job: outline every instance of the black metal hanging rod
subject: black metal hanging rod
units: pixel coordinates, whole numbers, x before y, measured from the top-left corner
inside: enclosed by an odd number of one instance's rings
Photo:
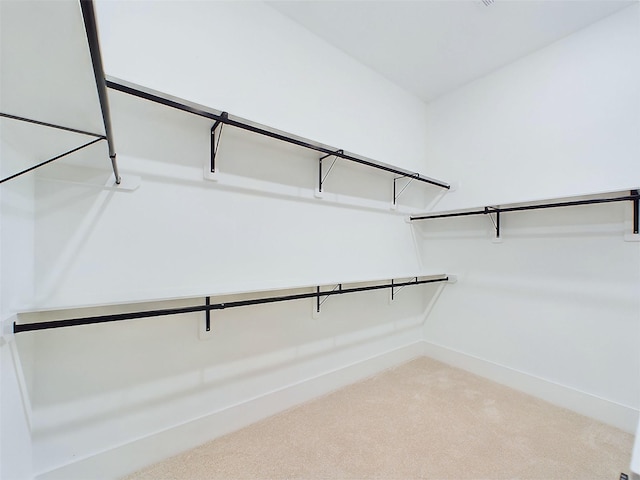
[[[106,87],[105,75],[102,62],[95,14],[93,0],[80,0],[82,12],[94,74],[105,131],[108,149],[116,184],[120,184],[121,180],[116,159],[115,145],[111,123],[110,110]]]
[[[223,303],[212,304],[207,300],[204,305],[199,305],[166,309],[140,311],[127,313],[76,318],[23,324],[13,323],[13,329],[14,333],[74,326],[105,323],[152,317],[173,315],[205,311],[220,310],[246,306],[322,297],[375,290],[433,283],[448,281],[448,276],[422,280],[415,280],[397,283],[349,288],[342,288],[338,290],[322,291],[318,290],[314,292],[235,301]]]
[[[464,212],[445,213],[430,215],[419,215],[410,217],[410,221],[444,218],[480,215],[485,215],[493,213],[499,213],[519,211],[543,209],[594,204],[610,203],[615,202],[632,201],[636,202],[640,197],[639,193],[634,193],[629,195],[614,197],[560,202],[512,207],[485,207],[480,210],[475,210]]]
[[[106,87],[125,93],[186,112],[213,120],[218,124],[225,124],[288,143],[364,165],[406,177],[410,177],[416,180],[450,190],[450,185],[445,182],[423,176],[417,173],[393,167],[350,155],[341,150],[317,144],[309,140],[278,132],[231,118],[227,112],[218,113],[207,107],[149,90],[142,87],[129,85],[120,80],[106,78]]]

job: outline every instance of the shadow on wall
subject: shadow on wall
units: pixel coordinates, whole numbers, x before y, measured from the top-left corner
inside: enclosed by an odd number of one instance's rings
[[[61,165],[57,169],[50,171],[47,180],[36,182],[36,191],[37,197],[35,217],[37,250],[35,257],[37,274],[40,279],[36,296],[36,303],[47,303],[49,297],[54,296],[57,288],[70,270],[76,266],[77,252],[81,251],[90,240],[115,195],[121,195],[122,193],[102,188],[113,174],[99,170],[78,168]],[[72,224],[75,228],[55,228],[55,224],[62,225]],[[104,251],[105,256],[112,255],[112,252]],[[56,180],[63,182],[57,185]]]

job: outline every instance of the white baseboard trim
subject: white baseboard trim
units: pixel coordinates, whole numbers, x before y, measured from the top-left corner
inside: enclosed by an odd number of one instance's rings
[[[640,414],[640,410],[624,405],[535,376],[437,344],[425,341],[423,351],[426,356],[491,380],[591,418],[620,429],[631,434],[635,434]]]
[[[424,346],[422,341],[416,341],[403,346],[315,376],[270,392],[205,416],[114,448],[43,473],[37,476],[37,480],[70,479],[106,479],[119,478],[139,469],[185,451],[295,406],[314,399],[338,389],[423,355]]]
[[[635,434],[639,413],[636,409],[530,375],[523,372],[426,341],[417,341],[358,361],[261,395],[174,427],[132,441],[40,474],[36,480],[103,478],[107,479],[118,478],[144,467],[200,445],[220,436],[237,430],[302,403],[306,402],[420,356],[426,356],[462,369],[629,432]]]

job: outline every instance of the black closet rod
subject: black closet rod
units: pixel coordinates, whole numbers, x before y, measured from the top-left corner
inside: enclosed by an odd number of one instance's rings
[[[311,298],[315,298],[381,289],[392,288],[449,281],[447,276],[441,278],[422,280],[418,280],[361,287],[344,288],[328,291],[318,291],[311,293],[307,293],[251,299],[214,304],[199,305],[167,309],[140,311],[127,313],[76,318],[24,324],[18,324],[14,321],[13,328],[14,333],[57,328],[112,322],[151,317],[164,316],[214,310],[221,310],[231,308]]]
[[[634,201],[634,206],[640,198],[640,195],[637,190],[633,190],[633,194],[616,197],[569,201],[532,205],[509,207],[485,207],[481,210],[476,210],[464,212],[446,213],[430,215],[425,215],[411,216],[409,220],[420,220],[468,216],[519,211],[575,206],[607,203],[627,201]]]
[[[205,117],[220,123],[228,125],[309,149],[381,170],[407,177],[443,188],[450,189],[450,184],[412,172],[377,163],[347,154],[340,150],[312,143],[308,140],[293,137],[284,133],[279,133],[231,118],[227,112],[216,113],[206,107],[164,96],[155,91],[155,93],[111,79],[107,78],[106,83],[107,87],[125,93],[199,116]]]
[[[116,184],[120,184],[121,181],[116,160],[115,144],[111,122],[109,103],[107,94],[105,76],[100,49],[96,19],[94,9],[93,0],[80,0],[80,1],[93,69],[102,116],[105,129],[106,138],[108,145],[108,149]]]

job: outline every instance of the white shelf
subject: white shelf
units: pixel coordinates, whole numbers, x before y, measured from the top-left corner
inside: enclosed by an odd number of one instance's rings
[[[416,278],[422,278],[447,276],[440,272],[431,272],[423,271],[408,273],[398,272],[392,275],[375,279],[359,277],[343,278],[318,278],[316,282],[310,283],[306,282],[300,283],[275,281],[271,283],[257,282],[253,283],[247,282],[242,285],[231,284],[225,287],[219,287],[212,289],[206,287],[181,289],[174,289],[167,290],[166,295],[141,298],[133,295],[129,298],[120,298],[116,301],[100,303],[47,304],[36,306],[26,306],[18,311],[18,315],[96,308],[123,307],[133,307],[143,304],[165,302],[182,301],[237,295],[246,295],[291,290],[300,290],[321,287],[330,287],[340,284],[346,285],[363,284],[371,284]]]
[[[557,197],[533,197],[526,199],[519,199],[516,201],[502,201],[488,202],[481,204],[464,205],[456,208],[442,209],[433,208],[427,211],[422,211],[420,215],[434,215],[454,213],[482,209],[487,206],[498,207],[514,207],[523,205],[536,204],[559,201],[570,201],[580,199],[583,197],[595,197],[609,195],[628,195],[631,190],[639,189],[637,185],[613,190],[597,191],[591,191],[574,193]],[[449,193],[453,193],[456,191],[452,189]]]

